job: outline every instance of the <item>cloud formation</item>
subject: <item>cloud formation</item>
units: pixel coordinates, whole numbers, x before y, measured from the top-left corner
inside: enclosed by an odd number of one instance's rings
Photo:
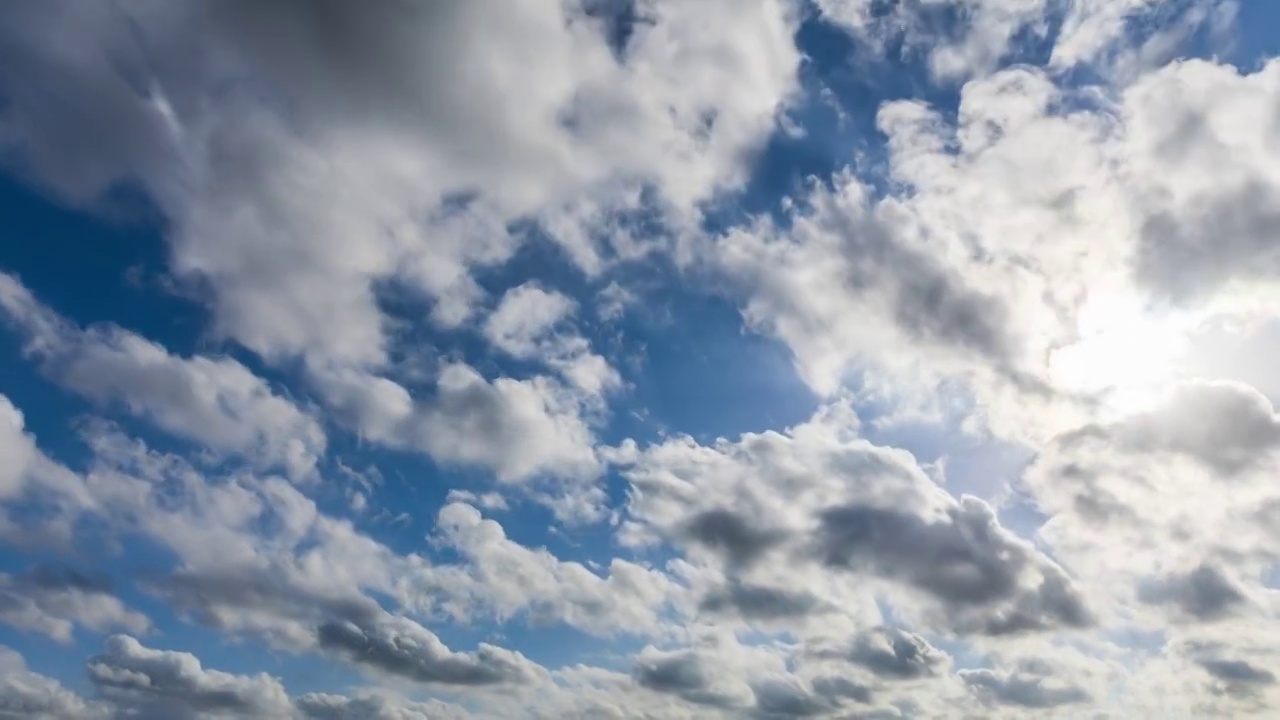
[[[1277,339],[1280,62],[1266,5],[1224,0],[474,0],[343,2],[13,0],[0,9],[0,200],[14,217],[0,260],[0,408],[0,625],[0,716],[111,718],[628,718],[1272,717],[1278,706],[1280,415],[1271,374]],[[200,320],[189,338],[163,320],[177,306]]]

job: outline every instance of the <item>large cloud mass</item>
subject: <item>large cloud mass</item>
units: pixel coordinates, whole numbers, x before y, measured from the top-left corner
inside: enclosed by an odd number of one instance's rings
[[[0,263],[0,611],[0,718],[686,718],[1273,717],[1279,708],[1280,388],[1273,371],[1280,349],[1280,45],[1257,32],[1275,18],[1236,0],[384,0],[195,0],[191,2],[14,0],[0,8],[0,198],[11,217]]]

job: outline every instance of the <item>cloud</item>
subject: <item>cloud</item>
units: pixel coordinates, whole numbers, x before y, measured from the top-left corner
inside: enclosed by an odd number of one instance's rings
[[[416,623],[404,618],[386,617],[372,625],[362,626],[350,621],[325,622],[316,630],[319,647],[344,656],[353,663],[419,682],[452,685],[486,685],[526,681],[535,676],[532,665],[519,654],[484,643],[473,653],[451,652],[435,635]]]
[[[594,478],[600,468],[592,447],[594,436],[585,419],[579,396],[548,377],[519,380],[503,377],[490,381],[469,365],[451,362],[440,369],[434,398],[418,403],[404,387],[386,379],[366,374],[342,371],[323,375],[319,382],[328,403],[364,437],[389,446],[424,450],[442,463],[477,466],[490,469],[500,482],[518,482],[542,475],[582,480]]]
[[[877,676],[888,679],[911,680],[935,676],[944,671],[949,663],[948,656],[935,648],[918,635],[895,628],[880,628],[861,633],[856,639],[847,656],[850,661],[869,670]]]
[[[530,549],[508,538],[502,525],[484,517],[471,505],[455,503],[444,506],[438,514],[434,540],[458,554],[460,562],[423,568],[401,579],[401,593],[407,604],[420,610],[441,609],[459,621],[473,621],[489,616],[504,623],[521,613],[534,625],[564,624],[601,636],[654,633],[661,625],[661,613],[680,594],[680,587],[664,573],[617,557],[598,573],[577,562],[563,561],[545,549]]]
[[[1198,662],[1210,675],[1231,685],[1268,685],[1275,683],[1276,677],[1272,672],[1259,668],[1244,660],[1203,659]]]
[[[96,687],[115,702],[126,707],[135,706],[151,717],[286,716],[291,711],[288,697],[279,681],[265,674],[243,676],[204,668],[196,657],[188,653],[150,649],[128,635],[114,635],[106,641],[103,653],[90,659],[87,665],[89,678]]]
[[[986,669],[962,670],[958,674],[966,685],[981,698],[994,704],[1016,706],[1026,708],[1048,708],[1085,703],[1092,699],[1089,693],[1083,688],[1055,678],[1052,667],[1043,662],[1035,660],[1023,660],[1015,670],[1009,672]]]
[[[39,303],[15,277],[0,272],[0,304],[9,322],[26,337],[25,351],[54,382],[101,405],[117,404],[131,414],[148,420],[165,431],[213,451],[247,457],[264,467],[283,467],[296,477],[311,472],[326,450],[326,436],[318,421],[281,395],[233,358],[180,357],[129,331],[110,325],[81,330]]]
[[[25,631],[42,633],[64,644],[71,642],[74,627],[78,625],[97,632],[120,628],[135,633],[146,633],[152,626],[146,615],[128,609],[113,593],[110,578],[85,575],[71,568],[41,564],[18,576],[0,573],[0,622]]]
[[[1257,611],[1244,599],[1260,589],[1258,579],[1275,558],[1273,534],[1266,509],[1278,502],[1270,480],[1278,461],[1273,414],[1269,402],[1245,385],[1193,381],[1173,388],[1158,404],[1110,424],[1088,426],[1063,435],[1045,448],[1023,477],[1023,486],[1048,520],[1038,533],[1086,583],[1124,603],[1135,598],[1177,611],[1183,620],[1213,621],[1231,614]],[[1123,554],[1105,552],[1116,547],[1127,548]]]
[[[652,2],[622,53],[615,53],[604,24],[573,3],[522,2],[451,3],[440,7],[398,1],[383,8],[354,10],[339,2],[261,8],[257,2],[201,2],[168,9],[130,1],[61,21],[69,4],[26,5],[5,11],[5,71],[0,87],[9,102],[2,134],[29,174],[74,202],[90,204],[115,182],[140,180],[172,223],[168,240],[175,274],[207,290],[216,331],[273,360],[298,355],[343,365],[379,365],[387,359],[388,327],[373,286],[391,284],[428,303],[436,323],[453,327],[468,319],[484,296],[471,271],[505,262],[522,242],[505,231],[509,221],[525,217],[574,215],[573,206],[651,186],[684,212],[719,189],[744,183],[748,159],[773,128],[775,115],[795,87],[800,55],[794,44],[792,9],[781,0],[761,0],[745,10],[727,0],[698,4]],[[597,272],[602,248],[564,232],[572,255]],[[59,53],[35,35],[78,50]],[[705,34],[709,22],[722,22],[722,33]],[[82,121],[90,108],[101,117],[89,126]],[[455,198],[479,195],[459,210]]]
[[[541,361],[561,374],[566,381],[586,394],[596,396],[620,386],[621,378],[604,358],[592,352],[588,341],[579,335],[564,331],[557,332],[557,327],[577,311],[577,303],[557,292],[549,292],[532,283],[527,283],[507,291],[498,306],[485,322],[484,333],[492,346],[516,358]]]
[[[1151,582],[1139,588],[1139,598],[1148,603],[1165,603],[1173,606],[1197,620],[1206,621],[1225,617],[1249,602],[1246,595],[1220,568],[1207,564],[1202,564],[1187,573],[1177,574]]]
[[[25,421],[22,413],[4,396],[0,395],[0,499],[8,499],[20,492],[25,482],[28,470],[35,462],[38,452],[29,435],[24,432]]]
[[[695,651],[662,652],[650,647],[637,656],[634,673],[637,683],[643,687],[659,692],[677,695],[692,703],[728,710],[749,706],[755,702],[755,696],[750,687],[723,675],[714,661]]]
[[[302,716],[310,720],[438,720],[459,719],[472,716],[459,708],[439,701],[420,702],[400,701],[381,695],[372,694],[355,697],[348,697],[324,693],[309,693],[296,699],[295,703]]]
[[[808,590],[811,611],[856,608],[857,585],[841,586],[845,580],[862,583],[862,593],[879,580],[894,588],[900,612],[914,605],[918,620],[959,631],[998,635],[1089,625],[1093,621],[1082,596],[1064,570],[999,524],[992,509],[977,498],[954,499],[933,483],[907,454],[871,444],[855,435],[856,421],[836,405],[784,433],[751,434],[703,447],[689,438],[676,438],[643,450],[627,447],[613,453],[632,486],[627,527],[640,542],[653,535],[677,546],[691,562],[737,582]],[[728,606],[718,589],[708,601],[722,610]]]
[[[90,705],[55,680],[29,670],[22,656],[9,648],[0,647],[0,718],[32,718],[38,720],[59,720],[63,718],[108,718],[105,708]]]

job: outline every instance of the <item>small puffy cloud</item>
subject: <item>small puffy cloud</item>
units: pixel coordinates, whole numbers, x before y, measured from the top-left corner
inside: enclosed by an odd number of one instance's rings
[[[475,652],[455,652],[446,647],[435,635],[417,623],[405,618],[384,616],[372,623],[361,624],[348,620],[336,620],[324,623],[317,630],[317,641],[320,648],[338,654],[354,664],[417,682],[464,686],[488,685],[528,681],[537,676],[536,668],[521,655],[483,642]]]
[[[522,381],[504,377],[490,381],[468,365],[455,363],[444,366],[438,375],[434,397],[417,402],[404,387],[384,378],[353,371],[324,372],[316,379],[325,398],[335,411],[365,438],[394,447],[424,450],[442,463],[479,466],[491,470],[501,482],[519,482],[541,475],[590,480],[601,470],[593,449],[594,437],[577,394],[545,376]]]
[[[25,351],[55,383],[100,404],[117,404],[132,414],[147,419],[165,431],[214,451],[247,457],[263,466],[281,466],[296,475],[309,473],[324,453],[327,439],[317,420],[271,389],[270,385],[233,358],[177,357],[159,345],[121,328],[106,325],[85,330],[74,326],[37,301],[15,277],[0,272],[0,311],[26,337]]]
[[[577,311],[577,303],[560,293],[546,290],[535,284],[527,283],[508,291],[484,325],[484,335],[495,348],[516,358],[540,361],[556,370],[572,385],[590,395],[599,395],[620,385],[620,377],[604,358],[592,352],[588,341],[564,328],[557,327]]]

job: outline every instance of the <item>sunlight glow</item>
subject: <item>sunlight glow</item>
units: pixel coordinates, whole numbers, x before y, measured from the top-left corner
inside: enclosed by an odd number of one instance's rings
[[[1123,414],[1142,409],[1155,401],[1166,387],[1178,377],[1180,362],[1187,349],[1187,333],[1179,319],[1171,316],[1158,316],[1149,312],[1134,294],[1109,292],[1092,295],[1078,315],[1079,339],[1074,343],[1054,351],[1049,358],[1050,376],[1055,385],[1066,391],[1099,398],[1107,411]]]

